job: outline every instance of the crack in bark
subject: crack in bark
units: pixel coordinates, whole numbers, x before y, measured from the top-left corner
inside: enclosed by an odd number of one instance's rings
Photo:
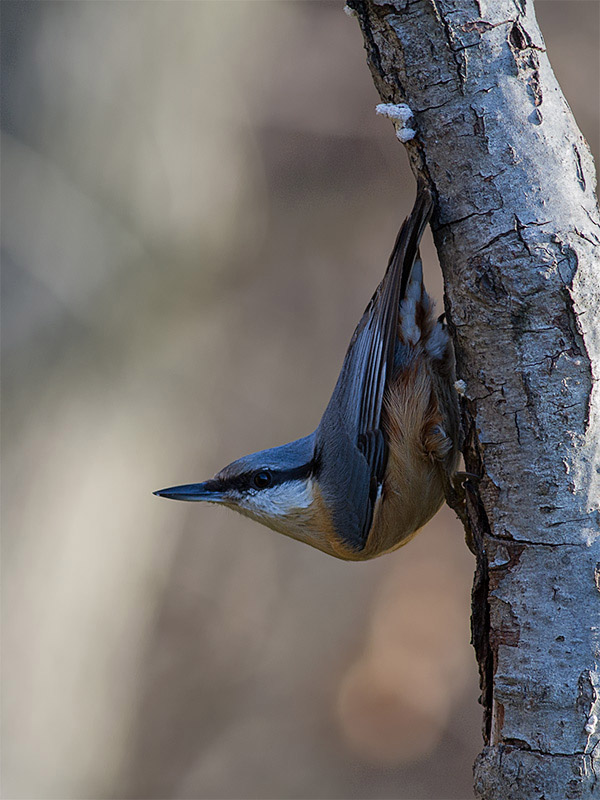
[[[443,223],[439,225],[435,230],[439,231],[447,227],[454,226],[467,220],[473,217],[484,216],[488,216],[498,211],[502,210],[503,205],[483,211],[477,212],[473,212],[462,217],[451,220]]]
[[[432,110],[436,110],[444,107],[450,104],[454,101],[454,98],[450,98],[450,99],[440,104],[430,106],[423,108],[414,109],[416,113],[424,113]],[[435,85],[441,85],[446,82],[441,82]]]
[[[479,671],[481,697],[480,702],[484,709],[482,729],[485,744],[489,742],[491,733],[494,665],[494,660],[490,640],[489,569],[487,553],[485,543],[486,539],[491,533],[491,527],[479,492],[466,492],[466,509],[468,524],[468,534],[472,543],[476,558],[476,565],[471,596],[472,605],[471,628],[471,642],[475,650]],[[461,404],[466,412],[462,417],[470,422],[466,432],[463,448],[463,455],[467,471],[480,475],[485,474],[484,465],[474,422],[475,417],[472,413],[472,401],[464,398]]]
[[[592,514],[589,514],[582,517],[568,519],[555,522],[551,523],[548,523],[548,527],[551,528],[557,527],[566,524],[577,522],[581,522],[592,521],[590,518]]]
[[[591,244],[595,246],[599,245],[600,244],[600,240],[598,240],[595,236],[593,240],[579,229],[575,228],[575,233],[581,238],[587,241]]]
[[[530,547],[545,547],[554,549],[561,548],[567,548],[576,547],[585,551],[588,548],[586,544],[578,541],[568,542],[549,542],[537,540],[525,539],[521,538],[517,539],[508,534],[505,536],[490,534],[486,535],[491,541],[525,546]]]
[[[582,165],[581,158],[579,151],[575,143],[573,143],[573,149],[575,154],[576,160],[576,164],[577,178],[580,185],[584,192],[586,188],[586,183]]]
[[[533,754],[544,757],[558,757],[567,758],[580,757],[590,755],[584,750],[578,750],[566,753],[562,752],[548,751],[530,746],[528,742],[515,738],[506,738],[500,746],[507,749],[518,750],[524,751]]]
[[[381,77],[388,76],[382,65],[381,55],[370,24],[366,7],[368,0],[347,0],[346,4],[351,9],[355,11],[358,17],[363,35],[365,39],[365,46],[372,66]],[[391,93],[383,98],[385,102],[393,102],[393,97]]]
[[[600,228],[600,222],[592,217],[592,216],[588,210],[583,206],[581,206],[584,212],[592,223],[593,224],[597,227]]]
[[[460,93],[464,95],[464,91],[466,80],[466,58],[460,58],[460,51],[455,51],[452,45],[453,35],[451,26],[442,13],[438,5],[438,0],[430,0],[430,5],[433,10],[437,20],[439,21],[444,31],[446,40],[446,44],[455,64],[458,81],[458,86]]]

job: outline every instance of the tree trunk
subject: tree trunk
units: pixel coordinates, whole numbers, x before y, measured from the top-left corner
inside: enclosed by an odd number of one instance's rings
[[[462,404],[465,468],[482,479],[467,490],[467,526],[478,553],[473,595],[472,634],[480,671],[485,745],[475,764],[475,787],[479,797],[506,800],[585,798],[600,796],[600,679],[596,663],[600,650],[598,622],[600,579],[599,525],[600,475],[600,277],[598,266],[600,227],[592,157],[552,72],[530,0],[348,0],[361,25],[374,81],[384,103],[408,105],[414,114],[404,125],[408,110],[391,111],[414,168],[432,186],[438,200],[432,228],[445,280],[445,310],[456,348],[458,377],[466,383]]]

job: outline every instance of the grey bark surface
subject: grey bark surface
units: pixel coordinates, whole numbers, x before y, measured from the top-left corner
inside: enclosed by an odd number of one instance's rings
[[[463,451],[467,470],[482,478],[466,492],[467,526],[476,545],[477,563],[473,594],[472,636],[479,665],[484,713],[484,747],[475,764],[475,791],[481,798],[516,800],[600,797],[599,681],[600,499],[600,285],[599,262],[600,226],[593,159],[552,72],[531,0],[349,0],[362,29],[372,75],[383,102],[410,105],[416,137],[406,145],[413,168],[430,183],[438,200],[432,226],[444,277],[446,312],[456,349],[458,377],[467,385],[461,402],[465,438]]]

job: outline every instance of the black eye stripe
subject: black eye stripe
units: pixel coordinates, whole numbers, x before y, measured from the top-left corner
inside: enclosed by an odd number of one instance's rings
[[[220,487],[221,491],[232,490],[236,490],[242,492],[271,487],[295,480],[302,480],[316,474],[317,466],[316,461],[312,460],[306,464],[286,470],[275,470],[267,468],[248,472],[222,479],[217,479]],[[271,479],[269,483],[263,487],[256,486],[255,477],[261,473],[268,473]]]

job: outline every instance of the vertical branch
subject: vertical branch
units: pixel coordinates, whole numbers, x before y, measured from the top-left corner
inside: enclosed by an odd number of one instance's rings
[[[447,318],[455,345],[458,377],[467,384],[462,406],[466,470],[482,476],[478,485],[467,488],[467,521],[477,552],[472,621],[473,639],[481,677],[485,746],[476,763],[476,790],[482,798],[589,798],[600,775],[599,752],[600,681],[596,665],[598,654],[600,452],[600,283],[598,275],[600,227],[593,160],[555,78],[535,18],[532,0],[394,0],[348,0],[360,24],[375,85],[385,103],[409,106],[413,140],[400,120],[409,113],[403,106],[396,115],[397,136],[406,143],[413,170],[430,183],[438,200],[432,226],[444,276]]]

